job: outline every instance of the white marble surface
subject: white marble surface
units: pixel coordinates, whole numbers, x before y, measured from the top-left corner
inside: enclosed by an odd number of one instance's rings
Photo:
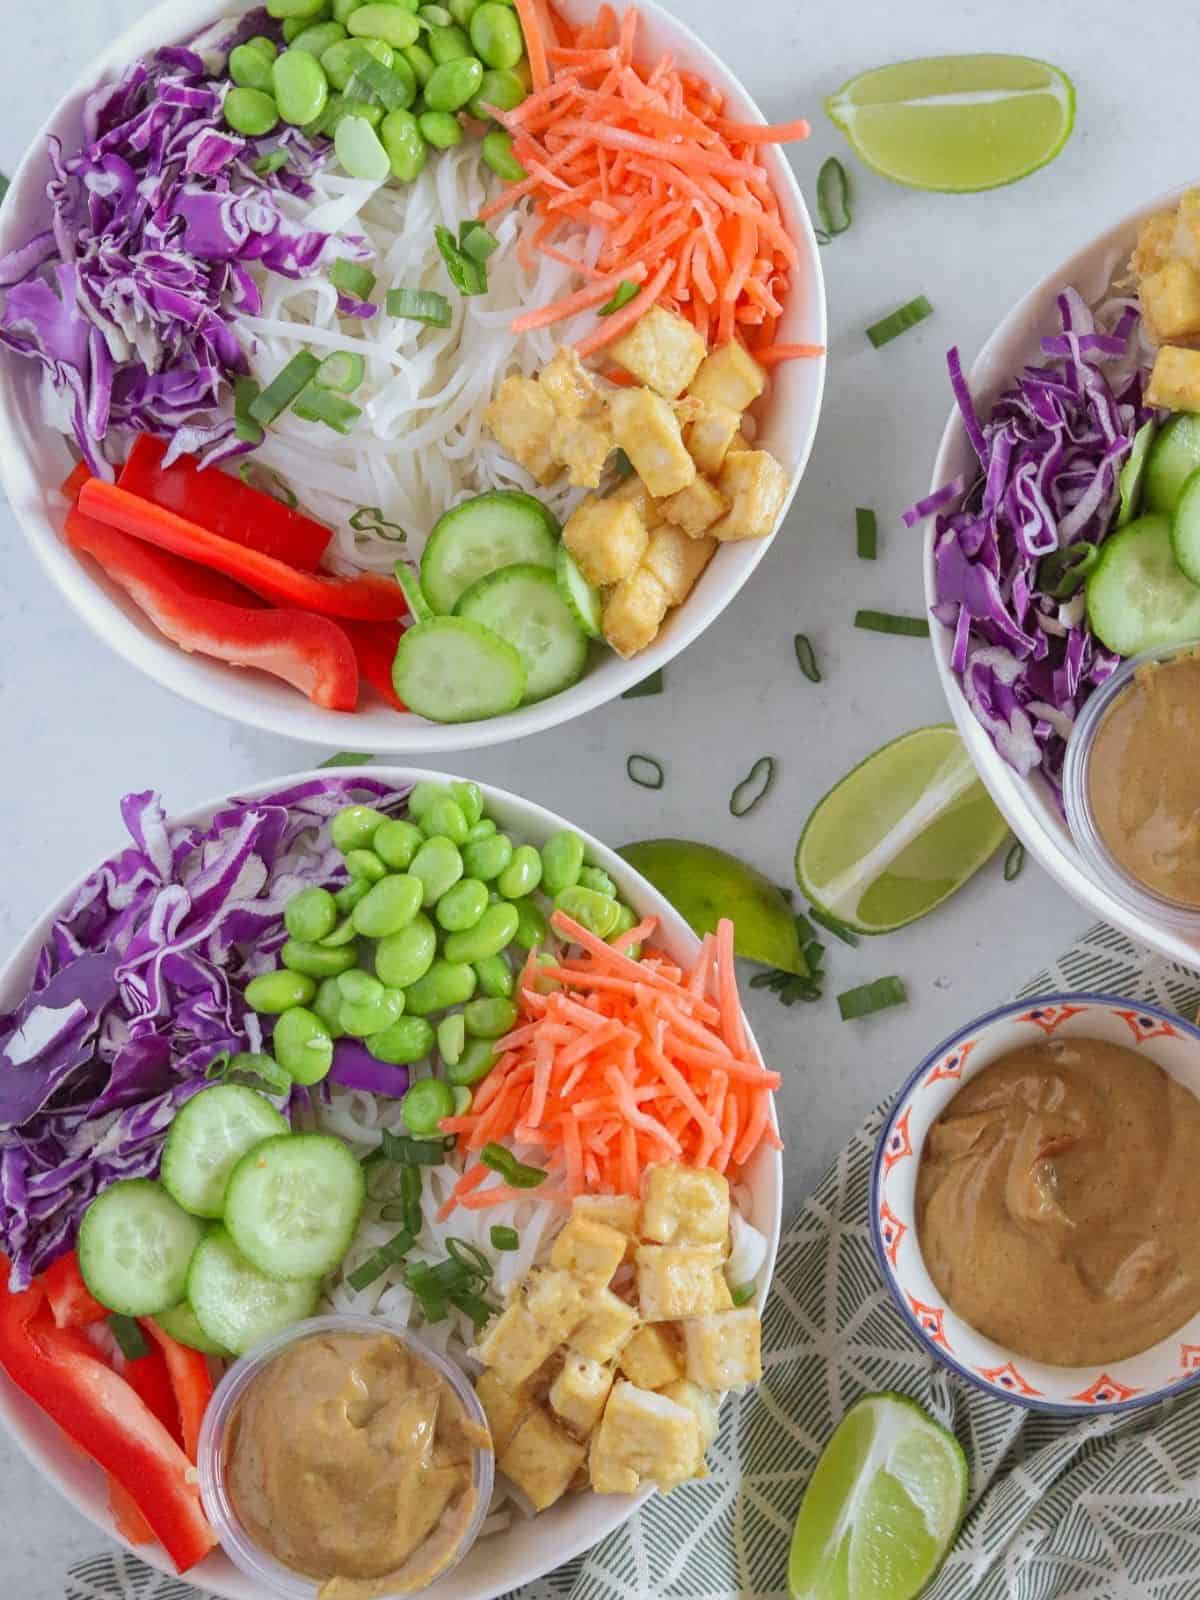
[[[824,252],[831,317],[829,389],[816,449],[785,531],[751,584],[703,639],[671,667],[666,697],[615,704],[574,725],[509,748],[460,758],[457,770],[534,795],[614,843],[667,833],[730,847],[786,883],[798,830],[814,801],[857,760],[896,734],[947,715],[925,646],[855,632],[850,620],[860,604],[918,612],[922,600],[916,537],[901,528],[898,512],[923,491],[948,402],[941,353],[954,340],[970,358],[996,319],[1031,281],[1125,211],[1195,174],[1195,53],[1179,47],[1190,5],[1164,0],[1133,17],[1113,0],[963,0],[951,9],[937,0],[863,0],[816,8],[769,1],[676,0],[677,9],[746,81],[770,118],[811,115],[815,134],[793,157],[810,201],[820,161],[845,146],[821,113],[822,99],[856,71],[894,59],[955,50],[1018,50],[1062,63],[1079,86],[1079,116],[1073,139],[1055,165],[1009,190],[963,197],[917,194],[882,182],[846,157],[855,181],[854,228]],[[5,560],[0,592],[0,828],[8,842],[0,904],[0,954],[64,882],[118,842],[118,796],[154,784],[177,806],[310,763],[306,749],[224,723],[171,697],[106,651],[54,594],[1,504]],[[782,1070],[790,1202],[797,1203],[856,1122],[950,1029],[999,999],[1069,940],[1085,919],[1032,864],[1015,888],[1003,884],[997,861],[947,907],[914,929],[853,951],[831,948],[831,991],[893,971],[909,984],[911,1004],[872,1021],[843,1026],[832,1002],[785,1011],[769,996],[751,992],[750,1015],[767,1054]],[[59,0],[54,6],[8,2],[0,69],[0,168],[11,171],[55,98],[104,41],[144,12],[144,0]],[[26,1600],[61,1596],[64,1566],[102,1543],[0,1438],[0,1577]],[[920,291],[932,298],[937,316],[883,352],[868,346],[863,327]],[[776,754],[780,773],[768,801],[741,823],[728,817],[727,793],[760,754]],[[881,560],[869,565],[853,557],[853,507],[875,506],[881,526]],[[658,795],[630,785],[623,770],[629,751],[655,752],[668,774]],[[792,634],[810,633],[826,676],[810,686],[792,664]]]

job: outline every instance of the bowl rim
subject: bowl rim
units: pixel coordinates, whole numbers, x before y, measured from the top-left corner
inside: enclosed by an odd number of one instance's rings
[[[36,1423],[47,1423],[43,1414],[0,1369],[0,1425],[41,1477],[104,1537],[170,1578],[180,1579],[161,1545],[133,1546],[95,1512],[78,1486],[65,1477],[57,1463],[66,1448],[54,1423],[51,1447],[44,1444],[22,1414],[29,1407]],[[683,917],[645,877],[591,832],[535,801],[488,782],[478,782],[486,799],[522,814],[522,825],[546,832],[572,826],[605,870],[635,885],[638,897],[670,932],[671,941],[698,953],[701,943]],[[372,777],[400,786],[423,781],[459,781],[454,774],[436,769],[380,761],[332,769],[313,767],[239,786],[166,814],[169,827],[208,819],[234,799],[251,801],[314,779]],[[648,1486],[635,1495],[594,1497],[613,1508],[600,1530],[562,1539],[551,1564],[474,1592],[474,1600],[494,1600],[516,1586],[534,1582],[617,1531],[657,1491]],[[0,1004],[10,985],[28,983],[38,951],[57,915],[112,849],[55,893],[0,965]],[[773,1286],[784,1216],[785,1190],[781,1150],[763,1145],[754,1160],[768,1162],[772,1213],[762,1230],[768,1243],[762,1286],[754,1302],[761,1315]],[[227,1581],[203,1570],[206,1563],[222,1553],[219,1548],[182,1579],[212,1594],[245,1600],[245,1588],[232,1589]],[[749,1041],[760,1061],[764,1059],[743,1007],[742,1021]],[[780,1131],[774,1097],[770,1103],[770,1126]],[[123,847],[118,837],[112,850]]]
[[[1067,1403],[1028,1396],[993,1385],[931,1340],[903,1299],[894,1274],[889,1267],[879,1222],[887,1141],[905,1104],[925,1076],[969,1035],[988,1029],[1034,1007],[1051,1007],[1058,1004],[1115,1007],[1129,1007],[1172,1025],[1200,1046],[1200,1025],[1157,1004],[1111,993],[1088,991],[1056,991],[1015,999],[985,1013],[953,1031],[923,1058],[897,1089],[883,1119],[872,1156],[869,1202],[871,1243],[876,1264],[902,1321],[935,1360],[979,1391],[1031,1411],[1061,1417],[1118,1413],[1148,1408],[1195,1386],[1200,1377],[1200,1368],[1176,1382],[1127,1399],[1110,1402]]]
[[[28,501],[34,485],[43,499],[54,491],[34,469],[27,445],[27,426],[15,401],[16,356],[0,359],[0,414],[9,425],[0,432],[0,480],[19,528],[58,596],[100,642],[145,676],[184,700],[242,725],[315,746],[334,747],[352,738],[357,747],[400,760],[494,746],[550,730],[608,704],[677,657],[731,605],[781,533],[812,452],[823,406],[827,365],[828,319],[821,253],[799,181],[780,145],[765,145],[761,152],[786,214],[792,213],[805,281],[790,292],[803,297],[804,336],[823,349],[805,363],[814,373],[811,402],[788,423],[787,438],[796,451],[788,491],[773,532],[765,539],[734,543],[731,571],[711,600],[680,607],[652,644],[627,661],[614,656],[610,680],[593,667],[577,683],[555,695],[496,718],[441,725],[379,704],[349,715],[318,708],[287,684],[204,656],[194,657],[155,632],[123,597],[67,547],[45,506]],[[230,9],[222,0],[160,0],[82,69],[54,104],[13,173],[10,196],[0,211],[0,254],[20,242],[14,235],[17,215],[27,216],[25,190],[41,182],[47,136],[63,123],[75,120],[86,93],[138,55],[193,27],[192,15],[203,6],[202,30]],[[739,78],[696,33],[657,0],[637,0],[645,22],[672,35],[688,58],[741,107],[742,119],[766,124],[764,113]],[[565,0],[569,11],[583,0]]]

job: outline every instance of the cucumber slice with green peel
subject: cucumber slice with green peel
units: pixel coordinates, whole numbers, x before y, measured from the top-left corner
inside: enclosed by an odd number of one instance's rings
[[[1194,584],[1200,584],[1200,467],[1187,480],[1176,506],[1171,523],[1171,540],[1174,557],[1183,574]]]
[[[560,591],[574,619],[587,637],[593,639],[602,638],[602,602],[600,592],[587,581],[574,557],[564,544],[559,546],[556,563],[556,577]]]
[[[175,1201],[194,1216],[216,1219],[222,1216],[226,1185],[235,1167],[245,1154],[267,1138],[290,1132],[288,1122],[264,1096],[251,1088],[233,1084],[220,1084],[194,1095],[175,1116],[164,1147],[161,1175],[163,1185]]]
[[[435,614],[450,615],[467,589],[489,573],[514,564],[523,563],[554,568],[560,530],[557,520],[539,500],[518,491],[495,491],[476,496],[445,513],[434,526],[421,557],[421,588]]]
[[[1158,432],[1148,456],[1144,484],[1143,509],[1148,512],[1173,513],[1187,480],[1200,466],[1200,415],[1184,413],[1172,417]]]
[[[424,622],[432,619],[435,614],[422,590],[419,575],[405,561],[399,560],[394,565],[394,572],[414,623]]]
[[[1181,571],[1172,549],[1171,522],[1165,515],[1144,515],[1107,539],[1086,587],[1088,619],[1093,632],[1107,648],[1126,658],[1162,646],[1200,640],[1200,588]]]
[[[478,580],[459,600],[456,615],[489,629],[518,650],[527,676],[523,704],[537,702],[570,686],[582,675],[587,662],[588,642],[563,594],[553,571],[539,565],[511,565]]]
[[[160,1328],[178,1343],[205,1354],[220,1358],[231,1358],[233,1352],[205,1334],[189,1302],[185,1299],[179,1305],[157,1315],[154,1319]]]
[[[280,1281],[261,1273],[241,1253],[224,1227],[212,1227],[194,1254],[187,1279],[187,1298],[206,1338],[239,1356],[283,1329],[314,1314],[320,1295],[319,1279]]]
[[[160,1183],[147,1179],[129,1179],[114,1183],[91,1202],[81,1222],[77,1250],[82,1277],[95,1298],[111,1310],[129,1316],[152,1316],[168,1310],[184,1298],[190,1262],[205,1233],[205,1224],[181,1208]]]
[[[323,1134],[289,1134],[268,1139],[242,1158],[230,1178],[225,1199],[225,1226],[238,1249],[260,1271],[275,1279],[296,1280],[319,1278],[333,1270],[343,1259],[357,1227],[365,1199],[365,1179],[361,1165],[342,1140]]]
[[[523,701],[527,679],[521,656],[514,646],[489,629],[462,617],[441,616],[411,627],[401,636],[391,671],[397,694],[412,711],[435,722],[452,723],[490,718],[515,710]]]
[[[1120,509],[1116,527],[1121,529],[1138,516],[1142,508],[1146,475],[1151,451],[1158,432],[1158,423],[1151,418],[1137,431],[1130,452],[1121,470],[1119,478]]]

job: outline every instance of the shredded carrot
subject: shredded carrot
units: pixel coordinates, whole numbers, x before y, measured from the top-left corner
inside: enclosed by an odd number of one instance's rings
[[[817,357],[825,353],[825,346],[806,344],[785,344],[779,343],[755,350],[755,358],[763,365],[770,366],[786,360]]]
[[[534,91],[546,89],[550,81],[542,19],[533,0],[513,0],[525,39]]]

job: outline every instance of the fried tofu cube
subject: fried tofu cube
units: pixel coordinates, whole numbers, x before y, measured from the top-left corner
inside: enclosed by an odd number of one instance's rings
[[[587,1447],[558,1425],[544,1407],[539,1406],[530,1412],[498,1459],[499,1467],[516,1487],[521,1490],[535,1510],[542,1511],[562,1497],[587,1455]]]
[[[621,1370],[627,1379],[639,1387],[650,1390],[658,1390],[681,1378],[684,1372],[678,1336],[673,1326],[665,1323],[647,1323],[637,1330],[622,1352],[619,1363]]]
[[[1155,336],[1161,341],[1200,333],[1200,273],[1185,260],[1175,257],[1140,282],[1139,295],[1145,315]]]
[[[698,476],[688,487],[667,498],[662,504],[662,511],[668,522],[693,537],[701,537],[729,508],[723,496],[707,478]]]
[[[1179,348],[1174,346],[1163,346],[1157,353],[1145,398],[1149,405],[1175,411],[1200,411],[1200,351]]]
[[[690,385],[706,353],[705,341],[690,322],[677,314],[654,305],[628,332],[613,342],[608,352],[614,360],[640,382],[669,400],[677,397]]]
[[[553,425],[550,438],[550,450],[554,458],[566,468],[571,486],[595,488],[599,485],[607,459],[614,447],[612,431],[606,415],[595,416],[558,417]]]
[[[601,408],[602,402],[596,385],[572,346],[562,346],[538,376],[538,383],[550,398],[559,418],[576,418]]]
[[[570,1273],[590,1287],[600,1288],[607,1286],[625,1256],[626,1234],[584,1214],[574,1213],[553,1243],[550,1265]]]
[[[647,530],[651,531],[664,520],[660,504],[649,492],[636,474],[631,474],[605,497],[608,501],[633,505]]]
[[[493,1369],[499,1381],[511,1389],[516,1389],[538,1369],[554,1350],[558,1342],[553,1333],[543,1328],[521,1304],[515,1302],[489,1324],[476,1348],[477,1357],[483,1366]]]
[[[597,586],[615,585],[635,571],[646,549],[648,533],[635,507],[627,501],[616,501],[611,497],[599,498],[589,497],[569,517],[563,529],[563,539],[589,582]]]
[[[593,1487],[599,1487],[597,1480],[628,1482],[630,1473],[640,1481],[647,1478],[665,1490],[693,1476],[703,1455],[699,1447],[699,1425],[695,1414],[686,1406],[625,1381],[616,1382],[595,1437],[591,1457]]]
[[[765,371],[743,346],[735,340],[720,346],[706,357],[689,389],[689,395],[711,405],[720,405],[741,413],[761,395],[765,387],[766,377]]]
[[[612,1368],[577,1352],[569,1351],[559,1374],[549,1392],[549,1405],[566,1424],[579,1435],[587,1436],[596,1427],[612,1386],[614,1376]]]
[[[730,1215],[730,1193],[728,1180],[721,1174],[706,1168],[693,1168],[672,1163],[648,1167],[643,1181],[642,1236],[645,1240],[661,1244],[683,1243],[725,1246],[729,1237]]]
[[[652,497],[661,499],[686,487],[696,476],[695,464],[684,446],[679,421],[668,402],[648,388],[632,388],[614,391],[609,407],[615,441],[624,451]]]
[[[716,547],[716,541],[708,536],[691,537],[678,528],[666,523],[652,534],[641,567],[652,573],[663,587],[671,606],[682,604],[707,565]]]
[[[788,477],[781,465],[766,451],[757,450],[731,451],[727,456],[718,479],[718,488],[729,504],[729,510],[708,531],[719,541],[765,538],[772,533],[787,495]]]
[[[721,1268],[721,1253],[718,1247],[710,1246],[642,1244],[637,1250],[636,1261],[639,1305],[642,1317],[647,1322],[670,1321],[711,1314],[731,1307],[732,1302]]]
[[[1141,278],[1158,270],[1165,262],[1172,252],[1176,226],[1176,215],[1168,212],[1155,215],[1147,219],[1140,225],[1136,246],[1131,259],[1131,265],[1136,275]]]
[[[716,403],[698,403],[698,414],[685,425],[683,435],[685,444],[699,471],[713,477],[717,475],[739,429],[741,414],[732,407]]]
[[[504,379],[484,414],[484,424],[510,457],[528,470],[539,484],[548,484],[560,476],[560,467],[552,452],[550,444],[556,413],[551,398],[536,380],[518,376],[511,376]]]
[[[687,1379],[681,1379],[666,1386],[662,1392],[668,1397],[692,1411],[698,1422],[700,1448],[702,1456],[716,1439],[719,1428],[719,1399],[717,1394],[703,1389]]]
[[[527,1279],[524,1295],[525,1308],[539,1326],[552,1336],[556,1344],[565,1342],[586,1314],[586,1287],[569,1272],[552,1267],[532,1269]]]
[[[692,1318],[683,1323],[687,1378],[701,1388],[717,1391],[745,1388],[762,1377],[761,1348],[761,1321],[756,1309],[745,1307],[715,1315]]]
[[[502,1382],[494,1369],[486,1369],[475,1382],[475,1390],[485,1413],[497,1456],[503,1453],[518,1427],[534,1403],[531,1395],[524,1385],[512,1389]]]
[[[581,1195],[574,1198],[571,1215],[583,1217],[612,1228],[622,1234],[625,1240],[624,1261],[633,1261],[640,1222],[640,1202],[636,1197],[624,1195]]]
[[[598,1362],[605,1363],[615,1360],[637,1327],[639,1319],[638,1312],[609,1289],[605,1288],[594,1292],[588,1299],[586,1317],[574,1328],[570,1342],[573,1350]]]
[[[670,604],[668,594],[652,571],[643,565],[613,588],[604,604],[602,624],[604,635],[611,647],[624,658],[632,657],[653,641]]]

